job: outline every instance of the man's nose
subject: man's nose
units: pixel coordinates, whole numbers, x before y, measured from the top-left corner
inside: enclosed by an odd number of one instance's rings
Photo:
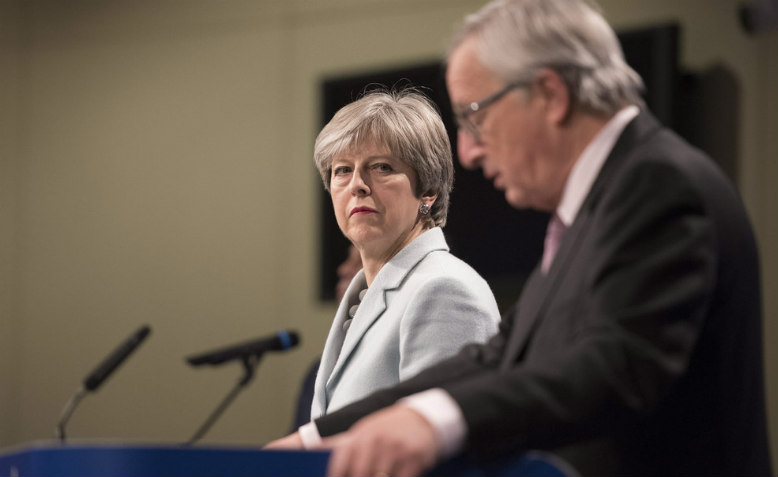
[[[481,167],[484,153],[482,145],[475,140],[470,133],[459,129],[457,139],[459,160],[461,164],[465,169],[472,170]]]

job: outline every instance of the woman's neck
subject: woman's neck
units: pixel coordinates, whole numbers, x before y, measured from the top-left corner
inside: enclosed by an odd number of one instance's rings
[[[406,234],[402,235],[393,243],[388,247],[381,250],[374,250],[369,247],[365,247],[359,248],[363,266],[366,282],[369,287],[383,266],[387,263],[398,253],[426,230],[420,221],[417,221],[413,228]]]

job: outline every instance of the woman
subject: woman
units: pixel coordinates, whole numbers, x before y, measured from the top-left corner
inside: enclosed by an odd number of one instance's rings
[[[312,409],[313,419],[339,408],[380,388],[392,385],[453,354],[468,342],[484,341],[498,330],[499,312],[489,286],[472,268],[450,254],[441,227],[445,225],[453,174],[451,150],[446,130],[434,105],[424,96],[412,90],[395,92],[372,92],[341,109],[319,134],[315,144],[314,158],[326,189],[330,192],[337,222],[341,230],[359,252],[363,267],[352,280],[340,304],[327,340],[316,380]]]

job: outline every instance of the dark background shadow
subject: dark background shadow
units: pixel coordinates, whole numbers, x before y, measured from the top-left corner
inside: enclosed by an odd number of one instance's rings
[[[518,211],[508,205],[502,192],[495,190],[479,171],[464,171],[456,157],[456,130],[445,85],[443,67],[439,60],[406,67],[324,79],[322,83],[322,125],[326,124],[338,109],[360,97],[364,91],[376,86],[394,87],[409,84],[420,88],[437,104],[449,134],[455,158],[455,180],[445,233],[453,254],[470,264],[488,281],[503,312],[518,298],[525,280],[540,258],[548,214],[529,210]],[[641,75],[646,85],[645,100],[648,107],[658,119],[716,158],[720,158],[725,171],[734,179],[737,144],[735,137],[738,112],[737,86],[733,75],[719,67],[698,75],[681,71],[678,60],[681,31],[677,24],[662,24],[618,33],[627,62]],[[336,267],[345,258],[349,244],[338,228],[328,193],[322,189],[320,200],[321,233],[319,295],[321,300],[333,300],[336,280]]]

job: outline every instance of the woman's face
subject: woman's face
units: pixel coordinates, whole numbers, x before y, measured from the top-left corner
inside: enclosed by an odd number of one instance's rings
[[[392,155],[387,148],[367,145],[336,156],[332,164],[330,191],[336,218],[342,232],[360,251],[363,257],[383,258],[387,260],[420,234],[423,228],[418,216],[422,200],[414,195],[416,175],[412,168]]]

